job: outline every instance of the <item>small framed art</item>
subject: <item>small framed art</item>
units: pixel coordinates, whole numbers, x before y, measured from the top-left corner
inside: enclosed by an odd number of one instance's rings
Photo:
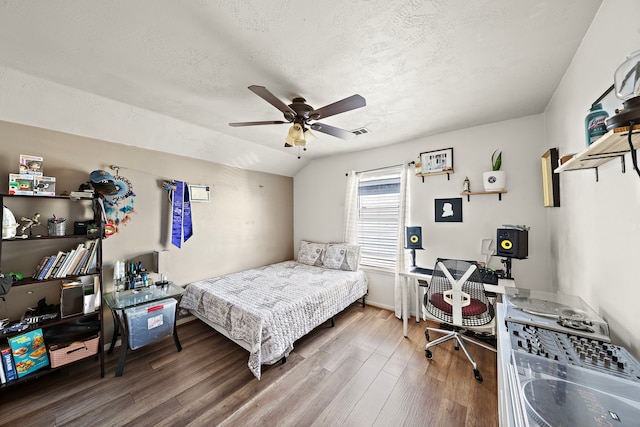
[[[451,198],[449,199],[435,199],[435,210],[434,214],[435,222],[462,222],[462,198]]]
[[[419,172],[423,175],[427,174],[444,173],[453,173],[453,148],[444,149],[431,151],[420,153],[420,158],[421,168]]]
[[[558,167],[558,148],[552,148],[545,152],[541,158],[543,193],[543,201],[545,207],[560,207],[560,190],[559,175],[553,171]]]
[[[189,185],[189,197],[191,202],[210,202],[210,190],[209,186],[203,185]]]

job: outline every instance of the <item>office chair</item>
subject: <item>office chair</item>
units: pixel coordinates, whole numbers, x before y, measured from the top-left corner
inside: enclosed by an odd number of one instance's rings
[[[458,260],[438,259],[435,267],[424,298],[424,305],[428,319],[441,322],[441,328],[445,324],[452,328],[447,330],[428,327],[425,331],[425,336],[428,342],[425,348],[425,356],[429,359],[433,358],[430,348],[449,340],[455,340],[455,350],[461,348],[472,365],[475,379],[479,382],[483,380],[475,361],[466,348],[464,340],[495,352],[494,348],[485,343],[469,337],[465,332],[492,333],[495,325],[495,316],[493,306],[485,293],[482,278],[475,262]],[[429,331],[446,334],[434,341],[430,341]]]

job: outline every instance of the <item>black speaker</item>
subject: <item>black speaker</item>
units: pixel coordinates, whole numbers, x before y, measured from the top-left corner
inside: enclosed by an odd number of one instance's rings
[[[528,254],[528,230],[510,229],[497,229],[497,255],[500,256],[519,259],[527,258]]]
[[[85,221],[75,221],[74,224],[74,235],[86,235],[87,233],[87,222]]]
[[[406,229],[406,249],[422,249],[422,235],[420,226],[407,226]]]

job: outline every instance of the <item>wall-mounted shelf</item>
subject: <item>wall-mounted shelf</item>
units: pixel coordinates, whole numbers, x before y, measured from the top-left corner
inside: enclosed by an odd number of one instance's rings
[[[459,194],[463,195],[467,195],[467,200],[470,201],[470,196],[473,195],[482,195],[497,194],[500,201],[502,200],[501,198],[502,194],[507,193],[507,190],[502,190],[498,191],[480,192],[469,192],[465,191]]]
[[[596,181],[598,181],[598,167],[606,163],[615,158],[620,158],[621,162],[622,172],[625,173],[625,167],[624,154],[631,152],[629,140],[629,127],[614,128],[608,132],[586,149],[579,153],[562,165],[555,169],[555,173],[578,170],[589,169],[595,169],[596,175]],[[640,125],[635,125],[631,137],[631,143],[634,150],[638,150],[640,146]]]
[[[425,173],[416,173],[416,176],[418,176],[422,178],[422,182],[424,183],[424,178],[426,177],[446,174],[447,176],[447,180],[450,180],[450,174],[453,173],[453,170],[450,170],[446,171],[435,172]]]

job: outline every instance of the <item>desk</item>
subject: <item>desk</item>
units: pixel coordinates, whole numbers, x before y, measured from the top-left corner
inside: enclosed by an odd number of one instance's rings
[[[413,271],[407,270],[399,273],[402,280],[401,286],[402,296],[402,307],[403,331],[404,336],[406,337],[408,333],[409,303],[408,299],[409,285],[411,283],[415,291],[416,309],[416,323],[419,323],[420,319],[419,313],[422,313],[422,299],[424,295],[418,283],[418,280],[430,281],[431,275],[412,272]],[[515,287],[515,281],[511,279],[499,279],[498,285],[484,284],[485,291],[503,295],[505,291],[505,286],[510,287]]]
[[[114,330],[111,344],[108,353],[112,352],[116,342],[118,335],[122,335],[120,356],[116,372],[116,376],[121,376],[123,372],[127,351],[129,348],[128,328],[125,310],[134,307],[168,298],[172,298],[179,299],[184,292],[184,289],[172,283],[162,286],[153,285],[148,287],[118,292],[112,292],[104,294],[104,301],[111,311],[114,322]],[[182,349],[179,340],[175,323],[176,316],[174,312],[173,336],[178,352]]]

